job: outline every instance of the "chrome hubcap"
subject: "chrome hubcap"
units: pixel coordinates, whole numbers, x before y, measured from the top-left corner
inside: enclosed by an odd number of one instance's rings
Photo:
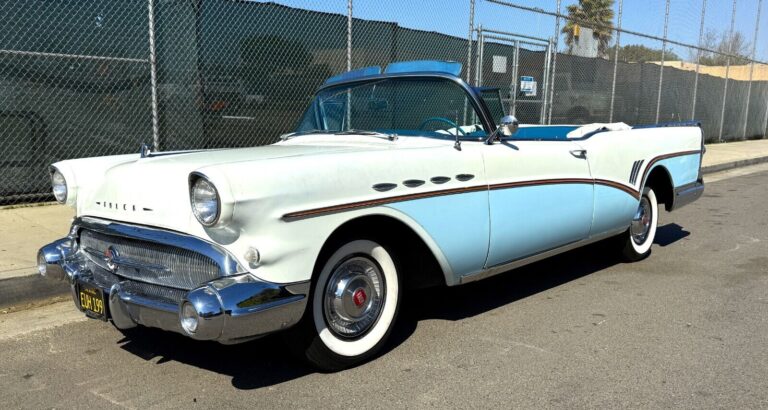
[[[330,329],[339,336],[350,338],[359,337],[368,331],[379,317],[383,306],[385,289],[383,276],[378,265],[367,257],[357,256],[346,260],[336,267],[332,273],[326,285],[324,306],[324,315]]]
[[[651,229],[652,215],[652,208],[649,200],[645,197],[642,197],[638,209],[631,223],[630,231],[634,242],[639,245],[644,243]]]

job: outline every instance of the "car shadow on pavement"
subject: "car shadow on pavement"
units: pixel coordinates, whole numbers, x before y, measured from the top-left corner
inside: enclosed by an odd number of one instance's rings
[[[269,335],[263,338],[248,342],[234,345],[224,345],[214,342],[203,342],[193,340],[181,335],[156,329],[139,327],[124,333],[125,337],[118,341],[121,348],[148,361],[154,361],[158,365],[174,361],[231,377],[233,388],[247,390],[270,386],[299,378],[314,372],[309,366],[294,358],[280,335]]]
[[[433,319],[456,321],[472,317],[567,283],[621,263],[620,253],[612,241],[604,241],[571,251],[536,263],[480,281],[456,287],[442,287],[409,291],[401,308],[398,322],[382,355],[402,344],[415,332],[419,321]],[[148,361],[153,360],[159,365],[169,361],[174,361],[232,377],[232,387],[246,390],[275,385],[311,374],[316,371],[294,357],[286,345],[283,335],[275,334],[250,342],[229,346],[211,342],[198,342],[173,333],[147,328],[138,328],[126,333],[126,337],[119,341],[123,349]],[[688,235],[679,225],[671,224],[659,228],[662,247]]]
[[[666,225],[658,227],[654,241],[654,243],[662,247],[665,247],[682,239],[692,234],[681,226],[675,223],[671,223]]]
[[[420,290],[420,296],[406,299],[408,303],[403,317],[409,316],[416,321],[428,319],[460,320],[483,313],[578,279],[622,262],[616,245],[609,241],[602,241],[549,258],[484,280],[455,287],[448,287]]]

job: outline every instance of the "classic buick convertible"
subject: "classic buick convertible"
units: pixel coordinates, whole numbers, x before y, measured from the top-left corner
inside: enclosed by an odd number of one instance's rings
[[[407,289],[436,285],[458,285],[484,278],[599,240],[610,239],[630,262],[650,254],[661,204],[669,212],[695,200],[704,192],[700,169],[704,149],[701,129],[691,122],[631,128],[623,123],[579,126],[519,126],[513,116],[504,116],[492,94],[473,88],[457,77],[462,67],[455,62],[415,61],[351,71],[329,79],[319,90],[294,131],[273,145],[239,149],[154,153],[143,147],[139,154],[60,161],[50,168],[55,199],[77,209],[69,236],[41,248],[38,257],[40,274],[70,282],[75,306],[90,317],[110,322],[121,331],[141,325],[174,331],[198,340],[237,343],[285,329],[289,344],[313,365],[329,371],[350,367],[374,356],[388,339]]]

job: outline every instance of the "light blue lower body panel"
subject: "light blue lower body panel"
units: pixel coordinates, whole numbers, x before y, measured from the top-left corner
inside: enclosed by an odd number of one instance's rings
[[[395,203],[387,206],[403,213],[423,227],[440,249],[451,267],[455,276],[459,277],[480,271],[484,265],[488,249],[489,229],[488,191],[441,196]]]
[[[632,196],[621,190],[609,186],[601,185],[595,185],[595,205],[592,229],[589,236],[593,236],[609,232],[616,231],[622,228],[628,228],[632,219],[637,211],[639,201]]]
[[[687,184],[697,182],[700,167],[701,155],[699,154],[691,154],[682,156],[669,158],[659,161],[654,164],[653,168],[660,166],[662,166],[667,169],[672,179],[673,187],[676,188]]]
[[[593,184],[552,184],[526,187],[520,187],[490,191],[491,227],[491,237],[489,253],[486,265],[490,267],[526,257],[576,241],[587,238],[592,221],[593,211]]]

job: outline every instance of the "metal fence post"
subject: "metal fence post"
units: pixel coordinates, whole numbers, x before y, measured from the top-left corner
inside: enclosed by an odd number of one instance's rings
[[[670,0],[666,0],[666,5],[664,25],[660,67],[657,101],[656,111],[655,122],[658,123],[660,118],[660,108],[662,97],[663,78],[665,59],[665,54],[667,43],[669,19],[670,7]]]
[[[554,50],[552,61],[552,71],[550,85],[550,90],[549,107],[547,117],[547,124],[551,124],[556,77],[557,59],[559,45],[560,29],[561,0],[557,0],[556,7],[556,11],[557,15],[555,19]]]
[[[617,70],[619,56],[620,42],[621,26],[622,22],[623,4],[623,0],[619,0],[619,6],[617,20],[616,42],[615,45],[614,62],[612,78],[612,84],[610,105],[609,112],[609,123],[613,123],[614,114],[615,94],[616,90]]]
[[[548,99],[548,93],[550,80],[550,68],[552,52],[552,39],[550,38],[547,44],[546,49],[544,60],[545,67],[543,76],[544,80],[542,88],[542,104],[539,115],[539,123],[545,126],[546,122],[546,118]]]
[[[347,5],[347,33],[346,41],[347,39],[346,50],[346,66],[347,72],[351,71],[352,67],[352,32],[353,10],[353,0],[348,0]],[[352,129],[351,118],[351,90],[347,90],[346,114],[347,124],[347,129]]]
[[[747,135],[747,129],[749,118],[749,108],[751,97],[753,74],[755,62],[754,61],[756,57],[756,44],[758,40],[759,27],[760,21],[762,0],[758,0],[757,9],[756,23],[752,46],[749,76],[749,81],[747,94],[745,107],[744,124],[742,136],[742,139],[746,139]]]
[[[702,52],[702,45],[704,32],[705,22],[705,16],[706,10],[707,0],[702,0],[702,8],[700,26],[700,30],[698,44],[696,66],[694,81],[693,94],[692,108],[691,115],[691,120],[695,120],[695,114],[697,97],[698,83],[700,72],[700,63]]]
[[[729,43],[728,54],[726,62],[726,74],[724,84],[723,101],[721,110],[720,127],[719,126],[718,142],[722,142],[724,126],[724,121],[728,87],[728,83],[731,59],[733,42],[733,35],[735,23],[736,9],[736,4],[737,0],[733,0],[731,22],[728,39],[729,39]]]
[[[475,4],[475,0],[470,0],[469,28],[468,37],[467,55],[466,68],[466,82],[470,84],[471,74],[471,62],[472,44],[472,40],[474,28],[474,20]]]
[[[346,57],[346,61],[347,71],[351,71],[352,67],[352,31],[353,9],[353,0],[348,0],[347,5],[347,30]]]
[[[154,9],[154,0],[148,0],[148,25],[149,47],[149,56],[151,96],[152,134],[153,132],[153,151],[160,151],[159,128],[158,97],[157,72],[155,34]]]
[[[519,72],[519,55],[520,45],[519,40],[514,40],[513,45],[514,49],[513,56],[513,61],[512,82],[513,86],[511,88],[512,93],[511,110],[511,115],[515,116],[516,112],[516,106],[518,91],[518,87],[517,80]]]
[[[481,24],[479,31],[479,38],[480,40],[478,56],[478,66],[477,79],[476,86],[482,86],[483,82],[483,72],[484,54],[485,38],[485,34],[483,33],[483,29]]]

